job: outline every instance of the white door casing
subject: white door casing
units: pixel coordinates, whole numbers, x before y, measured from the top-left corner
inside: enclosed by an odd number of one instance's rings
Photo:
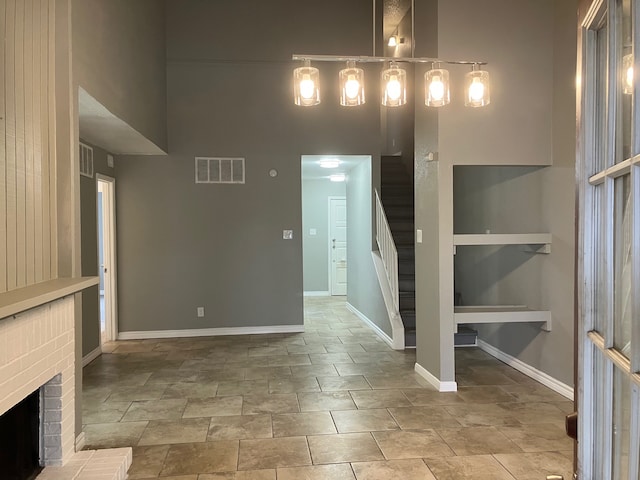
[[[115,208],[115,179],[104,175],[96,174],[96,178],[98,187],[98,192],[102,194],[102,210],[103,254],[103,265],[99,265],[103,272],[104,280],[105,322],[105,335],[106,341],[111,341],[116,340],[118,335],[117,308],[116,259],[116,221],[115,217],[116,213]]]
[[[329,197],[329,252],[330,292],[332,296],[343,296],[347,294],[347,206],[345,197]]]

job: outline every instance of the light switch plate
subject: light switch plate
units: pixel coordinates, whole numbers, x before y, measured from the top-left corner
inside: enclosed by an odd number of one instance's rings
[[[204,307],[197,307],[197,317],[204,317],[205,315],[205,311]]]
[[[309,231],[309,235],[312,236],[316,236],[317,234],[317,229],[313,228],[312,227]]]
[[[114,158],[112,155],[108,154],[107,155],[107,164],[109,168],[114,168]]]
[[[293,230],[283,230],[283,239],[288,240],[289,240],[293,239]]]
[[[422,231],[421,229],[417,229],[416,232],[416,242],[418,243],[422,243]]]

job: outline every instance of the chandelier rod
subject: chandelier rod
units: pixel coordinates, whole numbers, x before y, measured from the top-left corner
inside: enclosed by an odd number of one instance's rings
[[[291,60],[298,61],[304,61],[306,60],[320,62],[340,62],[353,61],[361,63],[377,63],[390,62],[413,63],[438,63],[456,65],[487,65],[487,62],[481,61],[451,60],[445,60],[436,58],[420,57],[416,58],[412,57],[392,57],[370,56],[345,56],[323,55],[315,55],[293,54]]]

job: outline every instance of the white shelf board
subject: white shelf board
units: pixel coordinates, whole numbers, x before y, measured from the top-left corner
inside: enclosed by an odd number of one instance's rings
[[[542,311],[532,310],[523,305],[506,305],[492,306],[458,306],[454,308],[454,320],[457,331],[457,325],[464,324],[510,323],[542,323],[541,329],[547,331],[551,331],[552,319],[550,311]]]
[[[460,246],[483,245],[526,245],[531,244],[550,245],[552,241],[552,235],[549,233],[531,233],[529,234],[454,234],[454,246]]]

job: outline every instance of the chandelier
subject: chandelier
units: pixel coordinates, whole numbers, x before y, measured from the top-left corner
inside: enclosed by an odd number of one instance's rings
[[[431,67],[424,76],[425,105],[429,107],[443,107],[451,102],[449,71],[442,67],[448,65],[468,65],[471,69],[465,76],[465,88],[464,105],[470,107],[482,107],[490,104],[490,94],[489,73],[481,68],[487,62],[441,60],[433,58],[396,58],[369,56],[343,57],[324,55],[302,55],[294,54],[291,60],[303,62],[303,66],[294,69],[293,75],[294,83],[294,103],[299,106],[313,106],[321,103],[320,80],[319,69],[311,66],[311,61],[320,62],[346,62],[346,68],[340,70],[338,77],[340,89],[339,101],[341,106],[351,107],[363,105],[365,101],[365,91],[364,70],[358,67],[358,63],[382,63],[386,64],[380,75],[381,85],[380,104],[387,107],[398,107],[407,103],[407,71],[402,67],[402,63],[430,63]]]

